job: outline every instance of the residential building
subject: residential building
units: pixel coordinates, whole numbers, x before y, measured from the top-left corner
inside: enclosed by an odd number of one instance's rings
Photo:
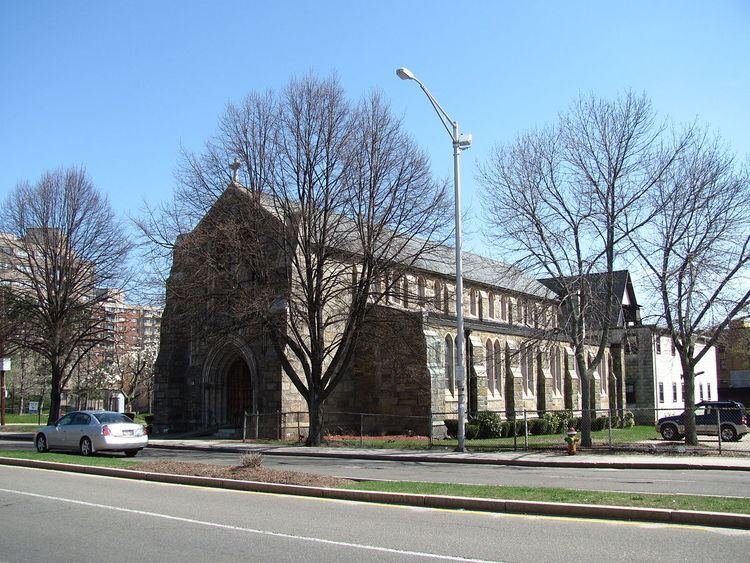
[[[750,408],[750,318],[736,320],[730,323],[719,344],[717,357],[719,378],[719,397],[723,400],[733,400],[740,401]]]

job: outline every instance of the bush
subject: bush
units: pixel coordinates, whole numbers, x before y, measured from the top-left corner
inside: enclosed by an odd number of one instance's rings
[[[465,430],[466,438],[470,440],[479,438],[479,428],[480,428],[478,424],[472,422],[465,425]]]
[[[263,462],[263,455],[257,452],[246,452],[241,455],[240,459],[240,463],[242,467],[251,468],[256,469],[261,467]]]
[[[595,418],[592,422],[592,431],[598,431],[603,430],[608,428],[609,416],[603,415]]]
[[[473,422],[478,426],[478,437],[483,439],[492,438],[500,438],[502,435],[502,425],[503,423],[498,414],[490,411],[480,411],[476,416]]]
[[[444,423],[446,427],[446,432],[449,438],[456,438],[458,434],[458,419],[444,419]]]
[[[621,428],[630,428],[635,426],[634,414],[630,411],[625,411],[624,416],[621,423]]]

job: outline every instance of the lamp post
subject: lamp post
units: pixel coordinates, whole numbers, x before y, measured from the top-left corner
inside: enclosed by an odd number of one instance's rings
[[[464,347],[463,294],[462,261],[462,240],[460,190],[460,168],[459,159],[461,151],[470,148],[472,141],[472,134],[461,134],[458,123],[452,120],[425,86],[409,69],[401,67],[396,70],[397,76],[403,80],[412,80],[416,82],[425,94],[438,115],[443,125],[451,138],[453,148],[454,166],[455,233],[456,292],[455,298],[457,330],[456,343],[456,382],[458,389],[458,451],[465,451],[465,380]]]

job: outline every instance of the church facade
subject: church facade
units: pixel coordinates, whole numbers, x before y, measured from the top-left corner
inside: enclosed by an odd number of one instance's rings
[[[207,228],[203,221],[177,244],[167,291],[154,392],[155,426],[163,432],[241,426],[245,412],[254,416],[260,436],[284,437],[304,431],[305,418],[297,416],[298,427],[280,431],[279,418],[286,413],[306,412],[306,403],[283,370],[281,360],[260,323],[248,318],[233,324],[232,312],[238,304],[211,303],[209,308],[196,292],[179,292],[180,283],[197,277],[195,270],[204,266],[190,259],[191,238],[209,238],[217,225]],[[443,419],[456,416],[458,396],[455,377],[456,339],[455,286],[453,248],[442,247],[399,274],[397,283],[385,279],[372,285],[373,304],[368,313],[369,320],[358,340],[353,366],[325,403],[327,413],[363,413],[383,415],[379,431],[386,434],[410,429],[422,434],[444,432]],[[571,347],[559,333],[559,301],[551,290],[512,266],[473,254],[464,253],[464,304],[467,413],[491,410],[506,418],[540,415],[544,410],[581,409],[581,389]],[[618,347],[609,348],[591,383],[591,407],[597,409],[624,408],[624,379],[622,350]],[[206,217],[222,206],[231,207],[236,199],[246,197],[242,187],[232,184]],[[265,291],[296,282],[287,270],[280,269],[275,278],[264,277]],[[204,311],[206,321],[201,321],[185,312]],[[357,271],[342,252],[341,266]],[[213,322],[218,329],[206,328]]]

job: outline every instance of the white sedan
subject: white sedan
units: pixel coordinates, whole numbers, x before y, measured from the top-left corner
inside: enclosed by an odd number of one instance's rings
[[[134,456],[148,444],[148,438],[143,427],[121,413],[109,411],[77,411],[66,414],[55,423],[38,430],[35,437],[36,451],[43,452],[50,450],[78,450],[84,457],[100,451],[123,451],[128,458]]]

